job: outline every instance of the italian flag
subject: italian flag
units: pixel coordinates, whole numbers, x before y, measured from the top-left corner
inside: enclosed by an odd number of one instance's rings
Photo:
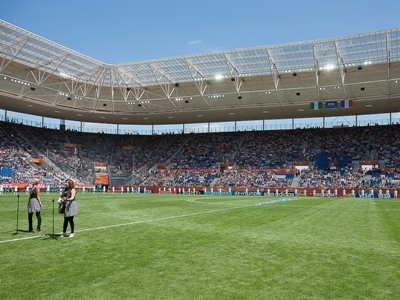
[[[322,102],[311,102],[310,105],[310,109],[313,110],[322,110]]]

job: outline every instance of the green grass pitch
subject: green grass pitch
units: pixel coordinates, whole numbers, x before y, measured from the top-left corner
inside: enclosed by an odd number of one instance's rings
[[[78,193],[79,214],[75,219],[76,233],[73,239],[53,236],[52,198],[58,198],[53,194],[41,194],[44,209],[42,231],[39,235],[27,232],[26,195],[20,195],[20,209],[17,222],[17,196],[11,193],[0,196],[0,299],[241,299],[400,299],[400,199],[320,198],[293,198],[289,201],[260,205],[255,204],[280,198],[273,197],[237,196],[104,194]],[[63,217],[56,212],[54,218],[55,234],[61,233]]]

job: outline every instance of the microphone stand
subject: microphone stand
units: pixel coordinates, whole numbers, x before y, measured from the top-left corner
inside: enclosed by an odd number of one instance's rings
[[[20,197],[18,190],[17,193],[17,215],[16,222],[17,222],[16,226],[16,230],[14,234],[14,235],[18,234],[19,230],[19,215]],[[26,187],[29,185],[26,185],[24,189],[26,190]]]
[[[51,202],[52,204],[52,234],[49,234],[49,237],[53,239],[57,239],[57,236],[55,234],[55,196],[54,194],[53,198],[49,204],[49,206]],[[46,209],[47,211],[47,208]]]
[[[52,216],[52,237],[55,238],[55,232],[54,234],[55,228],[55,211],[54,196],[52,200],[53,205]]]
[[[18,234],[19,230],[18,226],[19,228],[19,202],[20,196],[18,192],[17,197],[17,210],[16,225],[16,230],[14,234],[14,235]]]
[[[46,208],[43,210],[42,211],[42,215],[46,212],[51,203],[51,201],[50,201]]]
[[[20,200],[20,196],[18,190],[17,192],[17,209],[16,226],[16,230],[14,234],[12,235],[15,235],[19,233],[19,216]],[[24,188],[25,192],[28,186],[27,184]]]

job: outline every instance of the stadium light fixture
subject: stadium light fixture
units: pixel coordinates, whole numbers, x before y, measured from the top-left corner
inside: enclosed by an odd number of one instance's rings
[[[330,64],[326,66],[325,69],[329,71],[334,69],[336,67],[334,65]]]

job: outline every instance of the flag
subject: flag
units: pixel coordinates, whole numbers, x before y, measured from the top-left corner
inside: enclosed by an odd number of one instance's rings
[[[349,99],[345,100],[341,100],[341,108],[352,108],[353,106],[353,99]]]
[[[310,105],[310,109],[313,110],[322,110],[322,102],[311,102]]]
[[[337,101],[326,101],[325,104],[325,108],[328,109],[335,109],[339,106],[337,106]]]

